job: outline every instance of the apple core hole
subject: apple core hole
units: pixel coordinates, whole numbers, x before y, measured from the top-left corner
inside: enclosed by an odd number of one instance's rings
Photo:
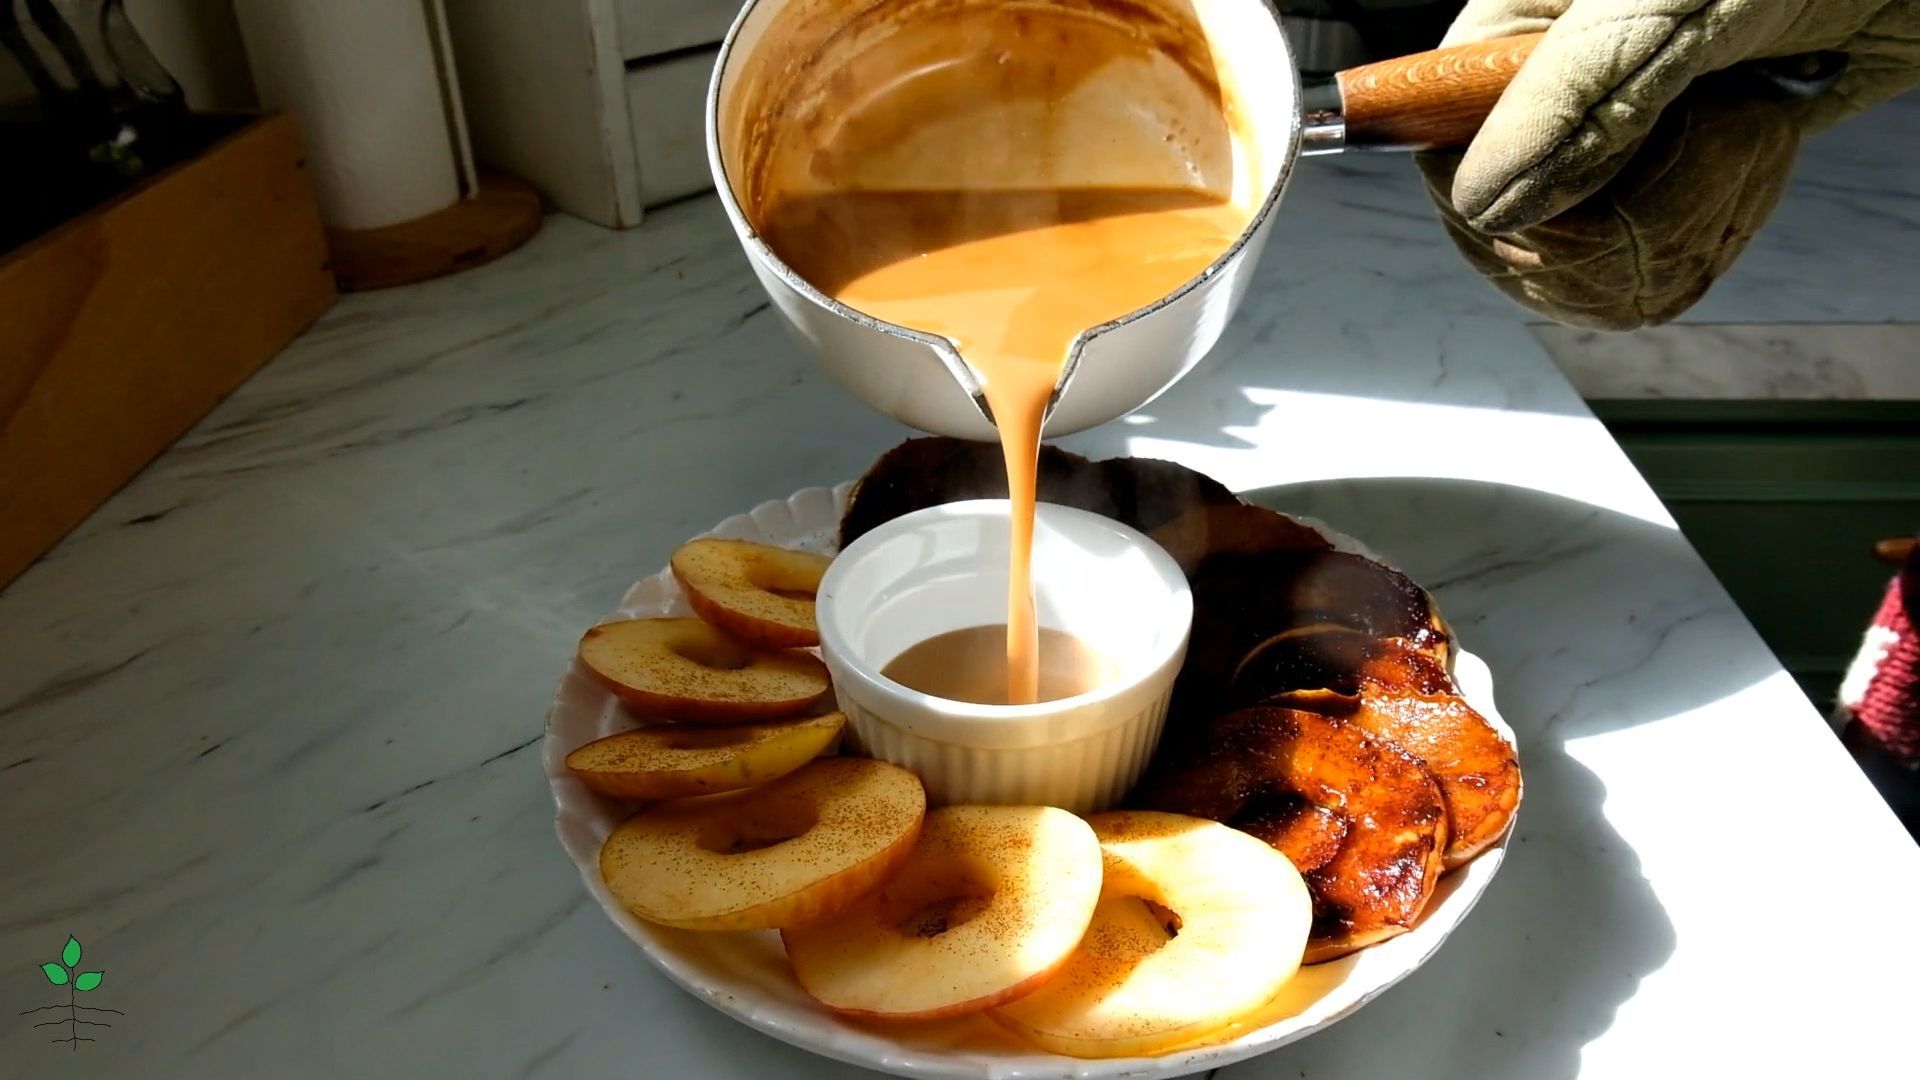
[[[752,663],[751,655],[743,648],[726,641],[693,638],[674,641],[667,647],[675,654],[702,667],[727,671],[744,669]]]
[[[703,851],[723,855],[737,855],[765,849],[790,841],[810,831],[818,822],[818,809],[812,802],[797,798],[764,797],[750,802],[705,824],[696,837],[696,843]]]
[[[909,937],[933,938],[964,925],[980,915],[990,905],[991,895],[961,895],[940,898],[922,907],[900,925],[901,931]]]
[[[880,899],[880,919],[906,937],[930,939],[958,928],[979,917],[991,907],[996,892],[990,874],[980,867],[963,864],[927,867],[905,879],[897,878],[887,886]]]
[[[739,728],[722,726],[707,728],[687,728],[676,731],[664,738],[661,744],[666,749],[681,751],[713,749],[744,744],[751,740],[752,732]]]
[[[1158,951],[1179,934],[1184,922],[1177,913],[1157,900],[1142,895],[1121,893],[1102,896],[1092,925],[1080,947],[1089,954],[1118,964],[1131,965]]]
[[[756,562],[747,569],[746,578],[749,584],[758,589],[786,599],[811,602],[815,600],[818,586],[818,577],[812,573],[765,562]]]
[[[1141,902],[1153,918],[1166,932],[1168,941],[1177,937],[1184,924],[1179,914],[1162,904],[1153,900],[1143,898]]]

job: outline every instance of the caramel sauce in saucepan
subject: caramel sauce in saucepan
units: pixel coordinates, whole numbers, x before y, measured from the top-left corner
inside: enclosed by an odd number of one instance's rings
[[[823,293],[879,319],[948,338],[979,377],[1001,441],[1009,479],[1013,536],[1006,636],[1007,703],[1035,702],[1041,693],[1040,654],[1030,571],[1037,465],[1043,419],[1074,339],[1084,331],[1156,302],[1191,280],[1229,249],[1250,221],[1251,208],[1231,201],[1234,164],[1227,117],[1210,71],[1137,26],[1083,10],[1007,5],[933,7],[856,49],[824,80],[807,112],[772,125],[746,202],[757,231],[777,255]]]

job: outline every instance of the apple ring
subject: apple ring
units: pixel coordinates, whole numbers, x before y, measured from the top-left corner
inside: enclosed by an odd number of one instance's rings
[[[1221,821],[1276,846],[1299,867],[1313,866],[1304,875],[1315,904],[1305,963],[1321,963],[1406,931],[1414,925],[1432,895],[1442,868],[1447,836],[1446,812],[1437,783],[1412,756],[1359,726],[1311,711],[1258,705],[1222,716],[1169,768],[1153,776],[1133,799],[1137,806]]]
[[[642,712],[670,719],[712,723],[776,719],[804,713],[822,700],[831,687],[826,665],[810,654],[795,650],[766,651],[743,645],[693,617],[619,620],[590,628],[580,641],[578,656],[587,669],[625,703]]]
[[[929,812],[914,852],[889,879],[836,918],[781,935],[799,984],[813,999],[842,1014],[872,1018],[928,1020],[977,1012],[1031,993],[1071,959],[1092,918],[1103,880],[1101,846],[1086,821],[1062,809],[1032,806],[951,806]]]
[[[747,540],[710,538],[691,541],[672,553],[670,568],[698,617],[742,642],[764,648],[793,648],[819,645],[814,596],[830,561],[826,556],[780,548]]]
[[[1148,811],[1116,811],[1089,818],[1104,855],[1104,880],[1093,920],[1072,960],[1039,990],[993,1011],[992,1018],[1048,1051],[1083,1058],[1110,1058],[1155,1054],[1189,1043],[1250,1013],[1273,998],[1294,975],[1302,957],[1312,917],[1312,901],[1300,874],[1287,858],[1248,834],[1210,821]]]
[[[661,803],[635,814],[611,832],[600,853],[600,871],[612,895],[639,919],[680,929],[717,931],[775,929],[799,926],[836,915],[892,874],[914,849],[925,814],[925,794],[918,778],[906,769],[873,759],[824,758],[760,787],[703,799]]]
[[[611,798],[644,801],[700,796],[749,787],[786,775],[829,750],[840,735],[845,718],[840,712],[815,717],[751,724],[725,725],[664,724],[615,733],[575,748],[565,759],[566,768],[589,789]]]

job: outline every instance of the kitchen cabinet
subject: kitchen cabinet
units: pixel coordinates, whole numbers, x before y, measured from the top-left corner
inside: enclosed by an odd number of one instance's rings
[[[533,5],[519,0],[463,0],[448,7],[449,30],[476,157],[531,182],[559,209],[611,228],[636,226],[650,208],[710,189],[703,120],[707,86],[719,45],[740,6],[737,0],[561,0]]]

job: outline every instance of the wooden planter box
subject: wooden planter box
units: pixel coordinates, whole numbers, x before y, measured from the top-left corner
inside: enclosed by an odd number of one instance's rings
[[[331,305],[335,295],[324,234],[304,164],[298,129],[289,116],[206,118],[214,137],[205,151],[0,258],[0,588],[5,586]]]

